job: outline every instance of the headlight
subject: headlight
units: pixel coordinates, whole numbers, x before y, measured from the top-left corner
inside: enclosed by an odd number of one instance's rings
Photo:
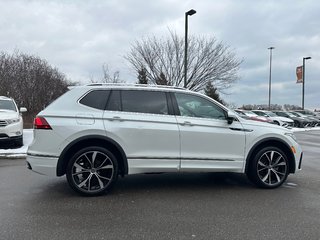
[[[6,120],[8,124],[16,123],[20,121],[20,118],[16,118],[18,119],[12,119]]]
[[[289,132],[287,132],[285,133],[283,134],[290,137],[296,142],[297,142],[297,138],[296,137],[293,133]]]

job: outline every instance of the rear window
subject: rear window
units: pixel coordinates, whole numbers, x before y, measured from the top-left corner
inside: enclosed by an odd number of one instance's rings
[[[93,90],[85,95],[79,102],[84,105],[90,107],[97,109],[104,110],[106,106],[107,100],[110,93],[110,91],[108,90]]]

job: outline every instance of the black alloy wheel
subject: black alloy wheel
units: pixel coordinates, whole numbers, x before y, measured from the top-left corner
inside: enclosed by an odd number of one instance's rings
[[[100,195],[111,189],[111,188],[116,181],[118,176],[118,166],[117,161],[113,154],[105,148],[92,146],[94,147],[87,147],[77,152],[72,158],[68,164],[66,173],[68,182],[71,188],[77,192],[83,195],[92,196]]]

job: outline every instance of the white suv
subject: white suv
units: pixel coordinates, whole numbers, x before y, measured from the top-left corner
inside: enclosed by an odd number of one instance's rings
[[[16,104],[14,100],[10,98],[2,96],[0,96],[0,141],[1,145],[7,143],[13,143],[17,146],[19,146],[19,147],[23,145],[23,120],[20,113],[25,112],[28,110],[25,108],[20,108],[20,112],[19,111]]]
[[[291,131],[278,126],[242,119],[222,105],[202,94],[178,88],[141,85],[132,86],[122,85],[92,84],[92,85],[76,87],[66,93],[38,114],[34,122],[34,141],[29,147],[27,154],[27,163],[29,168],[36,172],[47,175],[60,176],[66,174],[69,185],[77,192],[86,195],[98,195],[110,189],[120,175],[143,173],[172,172],[229,172],[246,173],[250,180],[258,186],[265,188],[274,188],[280,186],[286,179],[288,175],[301,168],[302,152]]]

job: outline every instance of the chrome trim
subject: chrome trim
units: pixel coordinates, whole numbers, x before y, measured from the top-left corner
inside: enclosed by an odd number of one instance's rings
[[[232,162],[230,161],[234,161],[236,160],[228,159],[221,159],[205,158],[187,158],[189,157],[181,158],[165,157],[148,157],[143,156],[139,157],[129,157],[126,159],[135,160],[144,159],[148,159],[165,160],[171,159],[174,160],[190,160],[201,161],[205,160],[210,161],[227,161]]]
[[[52,155],[48,155],[38,154],[27,153],[27,156],[40,157],[45,157],[54,158],[58,158],[59,156]]]

